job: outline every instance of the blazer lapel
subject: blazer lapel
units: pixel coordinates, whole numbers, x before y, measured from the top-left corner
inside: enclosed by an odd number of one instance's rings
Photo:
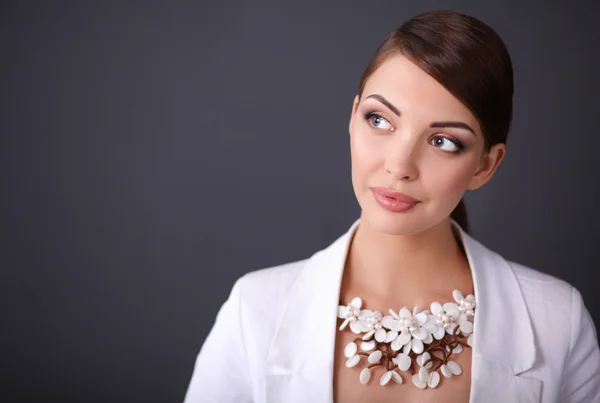
[[[470,402],[501,403],[509,402],[519,403],[540,402],[542,381],[518,375],[533,367],[536,357],[536,351],[533,328],[529,317],[529,313],[516,276],[506,260],[498,254],[490,250],[463,231],[453,219],[452,224],[463,243],[472,273],[477,307],[473,336],[471,394]]]
[[[348,231],[329,246],[309,258],[291,289],[278,328],[267,357],[267,372],[265,382],[266,402],[330,403],[333,401],[333,370],[334,348],[337,325],[337,312],[342,275],[351,236],[360,221],[356,220]]]
[[[360,221],[356,220],[348,231],[326,248],[316,253],[308,259],[291,289],[268,354],[265,378],[265,401],[328,403],[333,402],[333,364],[334,346],[337,327],[337,311],[342,275],[350,241]],[[452,224],[463,243],[472,272],[477,305],[472,356],[471,403],[539,402],[541,394],[541,381],[518,375],[531,368],[535,361],[534,335],[525,301],[514,273],[504,258],[485,247],[462,230],[453,219]]]

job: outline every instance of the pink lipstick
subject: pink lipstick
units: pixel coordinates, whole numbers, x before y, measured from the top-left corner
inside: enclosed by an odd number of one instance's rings
[[[380,206],[392,212],[404,212],[409,210],[416,205],[420,201],[400,192],[396,192],[386,188],[378,187],[371,188],[374,197]]]

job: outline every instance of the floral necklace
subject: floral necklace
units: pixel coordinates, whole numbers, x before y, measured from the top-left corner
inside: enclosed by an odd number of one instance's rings
[[[359,380],[362,384],[367,384],[370,380],[373,367],[383,366],[386,370],[380,380],[380,385],[385,386],[392,380],[399,384],[404,382],[398,371],[410,371],[414,385],[421,389],[437,387],[440,381],[440,373],[447,378],[462,374],[462,369],[456,361],[450,360],[451,355],[461,353],[464,347],[472,347],[473,339],[473,327],[475,311],[475,297],[470,294],[465,298],[459,290],[453,290],[454,301],[443,304],[434,301],[430,306],[430,310],[422,310],[418,307],[414,308],[412,314],[405,306],[398,312],[389,309],[390,316],[383,316],[381,311],[361,310],[362,300],[356,297],[346,306],[338,306],[338,318],[345,319],[338,330],[343,331],[348,325],[353,333],[361,335],[346,345],[344,351],[347,360],[346,367],[353,368],[360,362],[362,356],[366,356],[368,364],[360,373]],[[419,367],[418,371],[413,370],[413,358]]]

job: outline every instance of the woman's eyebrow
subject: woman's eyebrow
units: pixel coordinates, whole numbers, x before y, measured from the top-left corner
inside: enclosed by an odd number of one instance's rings
[[[456,121],[449,121],[445,122],[435,122],[431,123],[430,127],[433,128],[455,128],[464,129],[471,132],[474,136],[475,135],[475,131],[468,125],[465,123]]]
[[[430,128],[455,128],[464,129],[470,131],[475,136],[475,131],[467,124],[463,122],[455,121],[444,121],[442,122],[434,122],[430,124]],[[384,97],[378,94],[373,94],[366,97],[365,99],[369,98],[373,98],[377,100],[383,104],[387,107],[398,116],[400,117],[401,113],[397,107],[396,107]]]
[[[391,110],[397,115],[400,116],[401,114],[399,110],[385,98],[382,96],[378,94],[373,94],[368,96],[365,98],[373,98],[377,100],[383,104]]]

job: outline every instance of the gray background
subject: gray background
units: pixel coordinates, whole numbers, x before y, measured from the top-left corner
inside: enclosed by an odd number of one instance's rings
[[[348,119],[361,72],[386,34],[408,18],[427,9],[448,8],[478,16],[501,34],[512,55],[516,77],[514,124],[508,141],[508,155],[492,182],[466,197],[475,237],[504,256],[565,279],[580,289],[598,327],[600,323],[598,217],[600,190],[598,106],[600,59],[599,6],[594,2],[449,1],[329,2],[127,2],[123,3],[2,2],[0,7],[1,137],[1,235],[2,337],[1,391],[10,401],[163,402],[183,400],[195,357],[235,279],[249,271],[307,257],[345,232],[360,212],[350,182]]]

